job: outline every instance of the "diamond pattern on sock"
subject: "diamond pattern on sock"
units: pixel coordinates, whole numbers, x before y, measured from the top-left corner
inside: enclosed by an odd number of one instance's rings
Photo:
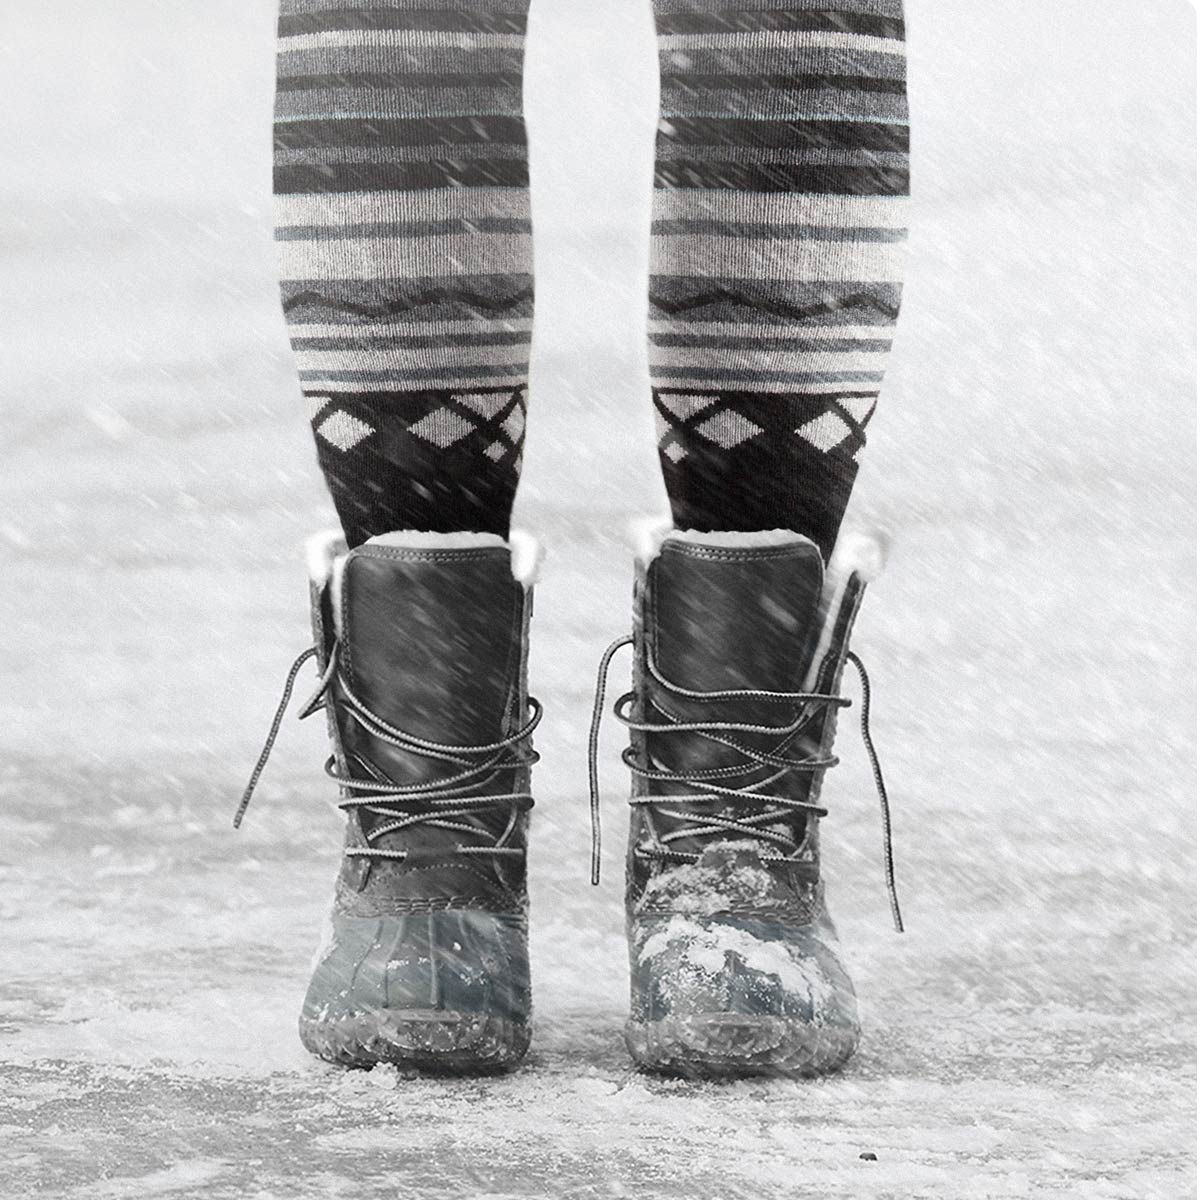
[[[671,394],[660,395],[660,401],[673,415],[682,419],[696,414],[717,403],[719,397],[714,395],[690,394],[679,395]]]
[[[869,420],[877,403],[877,396],[845,396],[838,399],[836,404],[843,409],[859,424],[860,428]]]
[[[814,538],[825,552],[830,552],[866,439],[864,430],[876,407],[877,393],[867,390],[787,393],[775,391],[730,390],[705,394],[655,389],[654,396],[660,460],[678,526],[700,529],[743,529],[794,528]]]
[[[443,448],[450,446],[476,431],[492,429],[502,434],[513,447],[520,441],[525,425],[524,407],[518,402],[514,407],[512,391],[493,393],[454,393],[449,397],[450,405],[438,408],[409,426],[409,433]],[[511,410],[497,425],[493,422],[511,405]]]
[[[657,438],[660,454],[664,455],[673,462],[677,462],[687,455],[687,451],[673,425],[657,406],[654,415]]]
[[[812,446],[826,454],[844,445],[848,438],[853,438],[853,447],[844,447],[856,461],[865,443],[865,426],[873,413],[877,400],[876,395],[862,396],[843,396],[828,400],[829,408],[795,430],[798,436]]]
[[[500,428],[515,446],[520,440],[525,428],[526,419],[523,407],[517,406],[512,411],[500,424]]]
[[[489,389],[314,393],[309,400],[316,412],[317,453],[349,542],[355,546],[376,533],[397,529],[421,529],[446,532],[471,528],[506,536],[512,499],[517,486],[525,426],[525,388]]]
[[[490,420],[495,418],[509,403],[510,397],[508,393],[454,393],[451,399],[478,413],[486,419]]]
[[[331,445],[346,453],[376,431],[372,426],[343,411],[338,408],[316,428],[316,433]]]
[[[435,445],[445,448],[467,436],[477,427],[475,423],[450,408],[439,408],[409,427],[410,433]]]
[[[730,407],[711,411],[723,401],[719,394],[682,394],[658,392],[655,397],[657,401],[655,415],[660,453],[676,463],[688,454],[687,437],[694,433],[725,449],[731,448],[762,432],[762,428]]]
[[[305,408],[310,423],[315,423],[323,410],[330,402],[331,398],[327,395],[304,395]]]
[[[818,449],[827,453],[842,443],[851,432],[851,428],[837,412],[829,411],[800,427],[796,432],[803,439]]]
[[[763,432],[763,428],[732,410],[723,410],[695,427],[695,432],[725,449],[729,449]]]

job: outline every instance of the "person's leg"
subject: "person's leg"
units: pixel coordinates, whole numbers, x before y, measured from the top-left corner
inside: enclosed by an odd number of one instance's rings
[[[901,0],[654,0],[661,61],[662,107],[658,141],[650,290],[651,369],[662,465],[676,526],[699,530],[791,529],[815,540],[828,560],[855,479],[868,423],[877,402],[899,306],[908,187],[908,141],[904,28]]]
[[[522,453],[533,293],[527,159],[521,88],[526,0],[280,0],[275,138],[276,223],[283,303],[321,465],[351,547],[391,530],[507,532]]]
[[[323,705],[332,742],[330,764],[348,824],[333,907],[301,1013],[300,1035],[308,1050],[333,1062],[369,1067],[381,1061],[440,1071],[492,1071],[519,1062],[530,1040],[526,865],[532,733],[541,709],[525,692],[533,556],[517,534],[506,542],[521,458],[532,306],[531,236],[521,78],[527,0],[280,0],[275,178],[283,301],[321,464],[346,534],[315,538],[309,549],[314,644],[293,665],[275,721],[239,808],[240,821],[261,774],[300,667],[314,657],[322,680],[308,712]]]
[[[859,1036],[857,1005],[826,904],[820,861],[823,775],[830,768],[841,679],[869,565],[846,540],[832,553],[880,386],[898,306],[907,170],[904,39],[900,0],[654,0],[663,69],[651,272],[651,365],[663,468],[676,529],[642,550],[635,589],[633,689],[617,706],[632,728],[633,805],[626,896],[632,975],[628,1049],[642,1067],[683,1074],[808,1074],[836,1069],[854,1052]]]

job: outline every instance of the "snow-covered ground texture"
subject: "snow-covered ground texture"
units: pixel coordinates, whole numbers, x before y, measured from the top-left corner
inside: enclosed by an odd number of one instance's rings
[[[641,330],[654,91],[652,32],[643,0],[535,0],[529,71],[540,278],[533,421],[519,518],[550,546],[536,612],[532,680],[545,703],[532,873],[537,1037],[527,1067],[503,1080],[448,1082],[334,1070],[304,1055],[294,1025],[339,852],[318,722],[288,723],[245,829],[235,836],[229,820],[290,659],[307,642],[303,538],[330,522],[276,305],[268,199],[272,13],[268,0],[10,0],[0,41],[1,623],[5,674],[0,734],[0,1197],[470,1197],[1174,1198],[1192,1194],[1194,977],[1192,228],[1194,14],[1180,0],[909,0],[916,191],[911,271],[893,372],[864,463],[858,511],[894,538],[889,568],[868,594],[856,646],[874,671],[876,736],[893,790],[899,874],[910,932],[890,932],[871,778],[847,720],[825,836],[832,899],[863,1001],[866,1039],[847,1073],[820,1083],[685,1084],[637,1076],[620,1043],[626,981],[620,895],[624,776],[615,729],[605,739],[606,839],[603,887],[588,887],[585,744],[594,661],[627,623],[631,563],[621,527],[660,508]]]

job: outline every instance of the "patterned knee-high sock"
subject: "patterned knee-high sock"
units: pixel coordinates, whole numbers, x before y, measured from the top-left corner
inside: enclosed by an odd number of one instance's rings
[[[828,557],[849,498],[868,421],[876,405],[899,305],[908,174],[905,40],[901,0],[654,0],[660,48],[662,116],[658,141],[650,290],[651,369],[662,465],[676,525],[704,530],[788,527],[815,539]]]
[[[276,231],[284,309],[326,481],[351,545],[392,529],[507,532],[522,453],[533,294],[527,159],[521,84],[527,0],[280,0],[275,139]]]

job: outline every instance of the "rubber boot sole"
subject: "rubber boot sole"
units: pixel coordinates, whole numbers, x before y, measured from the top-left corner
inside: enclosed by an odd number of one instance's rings
[[[526,1054],[531,1041],[531,1027],[498,1016],[437,1010],[389,1010],[324,1020],[301,1016],[299,1027],[301,1041],[310,1052],[324,1060],[347,1067],[368,1068],[384,1063],[431,1073],[478,1074],[501,1072],[516,1066]]]
[[[816,1076],[839,1070],[853,1054],[859,1042],[859,1030],[853,1026],[817,1025],[793,1018],[722,1013],[709,1013],[670,1017],[647,1023],[628,1021],[625,1030],[626,1045],[633,1059],[643,1070],[683,1077],[726,1078],[761,1076]]]

